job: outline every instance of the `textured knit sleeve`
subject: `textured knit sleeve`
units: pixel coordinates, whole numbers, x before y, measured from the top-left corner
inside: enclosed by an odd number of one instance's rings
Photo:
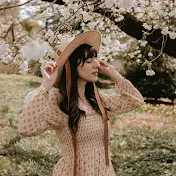
[[[62,119],[64,115],[57,105],[58,100],[59,102],[59,97],[57,93],[54,91],[50,91],[49,95],[43,86],[40,86],[33,91],[31,92],[25,97],[24,102],[22,113],[20,114],[19,127],[19,132],[24,136],[35,136],[42,133],[47,130],[52,130],[60,127],[62,123]]]
[[[115,94],[100,93],[101,97],[102,98],[104,102],[106,107],[109,108],[111,116],[112,115],[117,115],[128,112],[137,108],[143,105],[144,101],[143,97],[139,91],[135,88],[131,82],[119,74],[118,75],[117,80],[115,83],[115,89],[117,94],[113,95]]]

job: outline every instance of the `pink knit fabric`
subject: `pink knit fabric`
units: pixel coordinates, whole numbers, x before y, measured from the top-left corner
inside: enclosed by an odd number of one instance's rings
[[[46,130],[55,130],[60,144],[61,152],[61,157],[58,162],[55,166],[53,170],[53,176],[73,176],[74,160],[74,153],[72,143],[72,138],[68,126],[68,117],[65,113],[61,111],[57,104],[61,101],[62,97],[58,89],[52,88],[48,94],[44,88],[45,87],[40,86],[26,96],[24,102],[23,111],[20,115],[19,130],[22,135],[27,136],[33,136],[38,135],[42,133]],[[111,161],[110,155],[109,154],[110,162],[110,166],[108,169],[105,164],[104,139],[103,135],[104,133],[104,128],[102,119],[101,115],[94,110],[86,112],[86,116],[82,115],[79,122],[78,126],[77,139],[78,150],[77,171],[77,176],[116,176]],[[137,108],[141,106],[144,101],[142,96],[138,90],[134,87],[132,83],[123,77],[119,77],[119,81],[115,85],[115,89],[120,94],[116,95],[101,93],[99,94],[105,102],[107,107],[110,108],[109,117],[127,112]],[[108,120],[109,130],[109,134],[111,129]]]

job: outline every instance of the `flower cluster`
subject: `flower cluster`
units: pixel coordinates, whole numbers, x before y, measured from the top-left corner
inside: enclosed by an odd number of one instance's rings
[[[155,75],[155,74],[154,70],[146,70],[146,74],[147,76],[151,76]]]
[[[0,54],[1,58],[4,63],[7,63],[12,60],[11,53],[11,49],[9,48],[9,44],[8,44],[3,41],[4,42],[0,42]]]

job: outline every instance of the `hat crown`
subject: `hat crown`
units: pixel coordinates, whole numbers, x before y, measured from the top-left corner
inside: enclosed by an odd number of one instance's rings
[[[61,43],[58,48],[62,53],[68,45],[74,40],[74,37],[69,37],[71,38],[64,39]]]
[[[87,44],[94,47],[98,52],[99,50],[101,39],[100,33],[97,31],[88,31],[83,33],[82,33],[77,36],[76,38],[74,37],[70,37],[63,40],[61,42],[59,46],[55,56],[54,59],[57,63],[58,64],[63,66],[66,62],[69,57],[73,51],[81,45],[83,44]]]
[[[62,41],[58,48],[58,50],[56,52],[54,59],[55,60],[57,65],[61,68],[65,65],[70,56],[74,51],[77,48],[81,45],[83,44],[87,44],[94,47],[98,52],[99,50],[101,40],[101,36],[99,32],[94,30],[90,31],[87,31],[83,33],[80,34],[74,38],[75,37],[70,37]],[[54,86],[54,87],[58,88],[58,82],[60,78],[59,79],[59,75],[58,77]]]

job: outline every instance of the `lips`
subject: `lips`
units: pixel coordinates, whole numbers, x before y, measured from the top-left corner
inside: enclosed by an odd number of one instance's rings
[[[98,72],[99,71],[96,71],[91,74],[94,74]]]
[[[98,72],[94,72],[91,74],[95,75],[98,75]]]

